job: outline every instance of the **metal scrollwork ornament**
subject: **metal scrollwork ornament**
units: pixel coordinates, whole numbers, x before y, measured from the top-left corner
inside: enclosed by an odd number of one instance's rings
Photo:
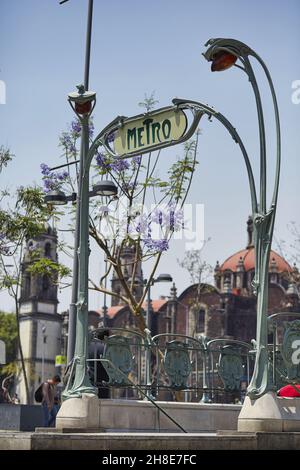
[[[122,374],[117,370],[119,369],[127,376],[132,369],[133,365],[133,359],[128,339],[119,335],[115,335],[108,338],[107,341],[103,357],[107,359],[113,363],[115,367],[112,366],[108,363],[104,362],[103,365],[109,377],[108,385],[124,385],[128,384],[128,383]]]
[[[167,343],[165,355],[164,360],[164,364],[165,370],[171,382],[171,387],[178,390],[183,389],[187,387],[187,379],[191,372],[192,368],[188,350],[187,344],[175,340]]]
[[[231,390],[231,391],[239,389],[240,385],[240,381],[243,374],[243,367],[241,354],[239,349],[229,345],[223,347],[220,354],[218,368],[218,372],[224,384],[225,390]]]

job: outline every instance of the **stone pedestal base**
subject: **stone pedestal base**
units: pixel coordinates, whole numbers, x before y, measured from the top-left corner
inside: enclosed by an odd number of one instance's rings
[[[252,400],[247,396],[245,400],[241,411],[238,418],[238,431],[243,432],[257,432],[261,431],[268,432],[287,432],[300,431],[300,398],[283,398],[279,397],[273,392],[269,392],[256,400]]]
[[[96,430],[100,431],[99,423],[100,419],[100,414],[99,401],[97,396],[89,394],[83,394],[81,398],[71,398],[64,401],[61,406],[56,418],[56,429],[60,430],[70,428],[70,429],[74,428],[94,431]]]

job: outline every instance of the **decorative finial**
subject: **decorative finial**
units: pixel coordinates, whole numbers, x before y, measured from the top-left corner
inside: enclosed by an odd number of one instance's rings
[[[85,88],[83,84],[78,84],[80,85],[76,85],[77,91],[78,89],[78,94],[83,95],[85,92]]]

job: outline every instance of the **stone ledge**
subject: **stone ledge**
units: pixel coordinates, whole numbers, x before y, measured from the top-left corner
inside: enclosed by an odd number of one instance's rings
[[[7,450],[106,450],[122,450],[126,451],[137,450],[153,450],[157,451],[172,450],[190,450],[194,451],[201,450],[298,450],[300,446],[300,432],[292,433],[284,432],[278,433],[270,432],[242,433],[231,431],[221,431],[217,433],[195,433],[191,434],[177,433],[96,433],[62,433],[58,432],[46,433],[8,432],[0,432],[0,450]]]
[[[33,436],[32,445],[32,450],[119,450],[153,450],[157,451],[174,450],[256,450],[256,441],[255,436],[250,436],[246,438],[243,436],[236,436],[235,438],[219,437],[212,433],[195,433],[191,434],[177,433],[130,433],[119,433],[93,434],[66,434],[40,435]]]
[[[35,433],[41,433],[45,434],[54,433],[64,433],[62,434],[69,433],[105,433],[106,431],[102,429],[96,428],[85,429],[79,428],[62,428],[58,429],[54,428],[38,427],[35,429]]]

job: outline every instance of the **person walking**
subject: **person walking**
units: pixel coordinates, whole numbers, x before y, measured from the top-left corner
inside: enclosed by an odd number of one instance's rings
[[[98,398],[109,398],[109,388],[104,386],[102,382],[108,382],[109,378],[105,369],[103,365],[98,359],[102,358],[104,354],[105,348],[105,344],[104,342],[107,337],[109,337],[109,330],[105,330],[97,333],[95,337],[90,341],[88,351],[88,356],[90,360],[88,363],[89,364],[88,369],[89,375],[92,385],[98,388]]]
[[[42,402],[44,422],[44,427],[51,427],[55,425],[55,421],[58,408],[55,404],[55,397],[56,385],[61,382],[60,375],[55,375],[55,376],[43,383],[42,390],[42,397],[43,395]]]

